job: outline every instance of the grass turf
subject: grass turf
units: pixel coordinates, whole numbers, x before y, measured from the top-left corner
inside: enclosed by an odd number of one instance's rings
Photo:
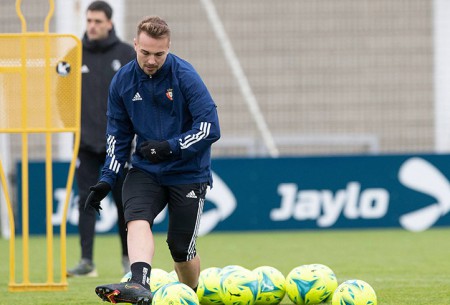
[[[320,263],[329,266],[335,273],[339,283],[354,278],[366,281],[376,290],[379,305],[450,305],[450,228],[428,230],[421,233],[413,233],[401,230],[295,231],[235,233],[213,233],[198,239],[198,248],[202,261],[202,269],[209,267],[223,267],[227,265],[240,265],[250,269],[265,265],[273,266],[278,269],[286,276],[293,268],[303,264]],[[97,235],[95,243],[95,260],[99,274],[99,278],[69,278],[69,290],[60,292],[8,292],[9,270],[9,241],[0,238],[0,305],[12,304],[19,305],[61,305],[105,304],[95,294],[94,289],[96,285],[119,281],[122,276],[120,257],[119,238],[115,235]],[[45,237],[31,237],[30,242],[30,277],[32,281],[45,281],[46,277],[45,266],[46,262]],[[156,251],[153,266],[169,271],[174,269],[165,241],[165,235],[155,235]],[[79,254],[78,237],[71,235],[67,241],[67,263],[70,268],[78,262]],[[21,239],[16,242],[16,281],[20,281],[22,276]],[[57,249],[54,254],[55,266],[55,279],[59,277],[59,253]],[[281,304],[293,304],[286,296]],[[55,245],[59,245],[59,240],[55,239]]]

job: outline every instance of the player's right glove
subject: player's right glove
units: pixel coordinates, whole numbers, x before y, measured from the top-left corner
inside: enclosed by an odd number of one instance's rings
[[[149,140],[142,143],[139,149],[139,151],[146,159],[155,164],[162,162],[168,159],[172,156],[172,152],[169,143],[166,141],[161,141],[161,142],[153,140]]]
[[[111,187],[108,183],[101,181],[95,185],[90,187],[90,191],[91,191],[86,200],[84,208],[86,209],[90,207],[94,208],[100,216],[100,210],[102,209],[100,203],[108,194],[111,189]]]

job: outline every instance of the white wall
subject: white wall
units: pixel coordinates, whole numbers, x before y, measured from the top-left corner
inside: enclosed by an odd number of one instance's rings
[[[446,0],[434,0],[433,6],[434,20],[433,26],[434,30],[434,66],[435,120],[435,152],[442,153],[450,152],[450,1]]]

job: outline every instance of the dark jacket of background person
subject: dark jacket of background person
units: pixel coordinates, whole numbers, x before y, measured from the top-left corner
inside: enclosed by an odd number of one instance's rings
[[[85,33],[82,42],[83,47],[82,64],[82,98],[81,121],[81,135],[80,150],[88,150],[97,153],[105,153],[105,148],[106,138],[105,134],[107,118],[106,117],[108,93],[109,85],[115,73],[123,66],[130,61],[135,58],[135,51],[131,46],[122,42],[116,35],[114,28],[110,32],[107,39],[95,41],[89,41]],[[100,52],[103,56],[98,56]]]

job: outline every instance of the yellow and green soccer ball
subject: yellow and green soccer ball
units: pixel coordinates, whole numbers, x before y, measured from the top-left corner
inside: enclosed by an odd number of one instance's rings
[[[355,279],[351,279],[353,280],[348,280],[340,284],[335,291],[332,298],[332,305],[377,305],[377,297],[375,292],[373,288],[367,283],[361,280]]]
[[[311,264],[311,267],[319,269],[323,274],[323,278],[325,282],[326,288],[329,292],[329,295],[325,301],[327,301],[331,300],[332,296],[338,285],[337,279],[335,274],[331,268],[325,265],[321,264]]]
[[[256,300],[255,305],[276,305],[280,303],[284,297],[286,292],[285,282],[285,278],[283,274],[277,269],[273,267],[269,266],[261,266],[252,271],[256,274],[258,278],[259,288],[259,293]]]
[[[327,289],[326,281],[324,278],[323,271],[311,265],[302,265],[291,270],[289,274],[286,277],[286,292],[289,298],[293,303],[298,305],[313,304],[317,304],[326,300],[331,295],[331,291]]]
[[[173,282],[175,282],[179,281],[178,276],[175,270],[173,270],[169,272],[169,276],[171,277]]]
[[[199,301],[196,292],[188,286],[182,283],[178,282],[172,282],[165,285],[159,289],[154,293],[152,301],[152,305],[170,304],[171,305],[199,305]]]
[[[173,282],[173,278],[170,276],[168,272],[162,269],[156,268],[152,268],[150,276],[150,288],[153,293],[154,293],[159,289],[165,285]]]
[[[256,301],[259,291],[258,277],[255,273],[247,269],[241,267],[239,268],[223,268],[220,273],[220,287],[219,294],[223,304],[228,305],[254,305]]]
[[[228,265],[224,267],[221,270],[222,273],[228,272],[234,270],[248,270],[248,269],[242,266],[238,265]]]
[[[205,269],[200,272],[199,282],[197,290],[197,295],[201,305],[218,305],[223,304],[219,294],[220,286],[220,274],[221,268],[215,267],[211,267]]]

